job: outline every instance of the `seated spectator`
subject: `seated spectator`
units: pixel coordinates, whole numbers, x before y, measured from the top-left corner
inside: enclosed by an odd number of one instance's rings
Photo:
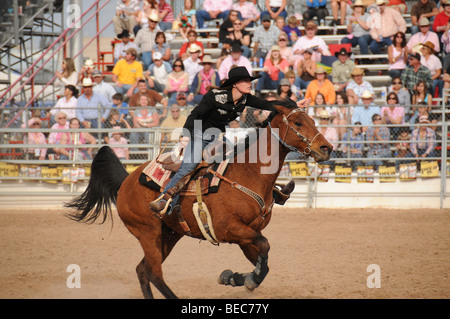
[[[168,80],[167,85],[163,93],[166,95],[170,95],[169,102],[169,106],[176,102],[175,101],[177,93],[182,92],[186,93],[189,89],[189,75],[184,69],[184,65],[182,60],[178,58],[174,62],[172,66],[173,70],[168,76]]]
[[[234,19],[232,26],[231,31],[228,31],[225,38],[230,47],[230,48],[236,43],[240,45],[242,50],[243,50],[243,54],[246,58],[250,58],[252,53],[250,48],[251,42],[251,36],[250,32],[245,30],[243,26],[243,22],[238,19]]]
[[[170,4],[164,0],[159,0],[158,8],[159,12],[160,23],[159,24],[160,27],[163,32],[167,30],[171,29],[174,21],[174,17],[173,10]]]
[[[159,30],[156,34],[155,39],[155,43],[151,50],[152,54],[152,57],[157,52],[161,53],[162,59],[163,61],[170,62],[171,60],[172,52],[171,54],[171,49],[169,45],[166,41],[166,37],[164,32],[160,31]]]
[[[408,50],[406,46],[406,39],[405,34],[401,32],[397,32],[393,38],[393,43],[388,48],[388,55],[389,65],[388,72],[392,79],[400,77],[402,73],[406,67],[406,64],[408,56]]]
[[[443,11],[439,12],[435,17],[434,21],[433,22],[433,31],[437,33],[439,37],[440,36],[446,31],[449,29],[450,11],[450,1],[448,0],[441,0],[440,3],[442,9],[443,7]],[[431,0],[430,3],[432,2]]]
[[[100,124],[108,117],[112,104],[104,96],[93,91],[93,87],[95,84],[89,79],[84,79],[82,84],[83,86],[84,93],[78,98],[77,102],[76,117],[78,121],[82,124],[84,128],[99,128],[102,126]],[[99,124],[99,120],[101,121]]]
[[[210,55],[206,55],[201,63],[203,67],[195,76],[190,87],[190,92],[187,98],[188,102],[197,105],[201,101],[203,97],[208,91],[208,87],[214,86],[219,88],[220,84],[220,78],[219,74],[213,67],[213,62]]]
[[[179,30],[181,37],[185,40],[187,40],[187,36],[188,32],[196,28],[196,11],[192,1],[190,0],[185,0],[184,2],[185,6],[184,7],[184,11],[180,12],[176,20],[181,22],[178,25]]]
[[[152,50],[155,44],[155,40],[157,32],[156,27],[158,20],[158,16],[154,13],[148,18],[149,20],[148,27],[141,28],[137,33],[134,43],[136,44],[137,48],[137,52],[141,55],[141,59],[143,63],[143,67],[146,71],[152,62]]]
[[[411,96],[408,90],[403,85],[403,83],[400,77],[396,77],[392,79],[392,84],[388,92],[392,92],[396,93],[399,100],[399,105],[405,106],[409,106],[411,103]],[[407,113],[408,107],[405,111],[405,115]]]
[[[322,110],[319,115],[319,125],[318,130],[329,143],[333,146],[333,150],[331,153],[331,158],[336,158],[337,156],[336,150],[338,149],[339,144],[339,140],[338,133],[335,127],[329,127],[331,118],[329,114],[326,110]],[[327,165],[327,164],[331,166],[334,165],[334,161],[328,160],[330,161],[323,162],[323,164]]]
[[[139,1],[137,0],[118,0],[116,8],[116,14],[113,19],[114,29],[115,34],[117,35],[121,34],[124,30],[133,30],[137,23],[136,18],[140,10]]]
[[[305,31],[305,35],[299,38],[293,46],[294,54],[298,55],[302,55],[305,50],[309,48],[313,49],[313,54],[312,59],[317,62],[320,62],[322,55],[331,56],[331,54],[325,41],[320,37],[316,35],[317,30],[317,26],[312,20],[306,23]]]
[[[315,72],[315,79],[310,82],[307,88],[305,95],[305,99],[311,98],[312,101],[315,101],[316,96],[319,92],[323,94],[325,98],[325,102],[327,105],[331,105],[335,103],[336,92],[332,83],[327,77],[327,73],[324,68],[319,66]],[[314,102],[311,101],[311,105],[314,105]]]
[[[380,21],[371,26],[370,31],[373,40],[369,46],[369,47],[373,54],[381,54],[381,48],[386,46],[390,46],[392,43],[391,37],[398,32],[406,33],[406,22],[403,17],[399,12],[392,8],[386,7],[386,0],[377,0],[376,5],[378,6],[380,13]]]
[[[50,132],[49,136],[48,137],[48,144],[51,144],[56,146],[52,149],[49,149],[47,153],[48,155],[53,154],[56,156],[56,159],[59,159],[59,150],[56,145],[61,144],[60,143],[61,137],[64,134],[68,134],[65,132]],[[69,124],[67,114],[63,111],[58,111],[55,115],[55,119],[56,123],[52,125],[51,129],[54,130],[58,130],[69,129]]]
[[[133,123],[133,128],[140,129],[139,131],[134,131],[130,133],[130,144],[139,144],[141,139],[144,139],[145,144],[149,145],[149,133],[141,129],[144,128],[151,128],[159,126],[159,116],[156,110],[149,105],[150,101],[147,95],[141,95],[139,98],[138,108],[136,108],[132,115]],[[133,149],[137,149],[134,146]]]
[[[440,59],[436,56],[436,52],[434,49],[434,44],[429,41],[421,44],[421,50],[422,56],[420,61],[423,66],[430,70],[432,82],[431,92],[430,92],[433,97],[435,94],[436,88],[438,88],[438,97],[442,96],[444,82],[441,78],[442,70],[442,64]]]
[[[349,104],[361,104],[362,102],[361,96],[364,91],[368,91],[372,94],[374,94],[374,90],[371,84],[367,81],[363,80],[364,71],[356,66],[351,73],[352,79],[346,88],[346,92],[349,100]]]
[[[187,97],[185,93],[183,92],[179,92],[176,98],[176,103],[172,105],[176,105],[175,104],[179,106],[181,111],[181,115],[185,116],[186,118],[189,116],[190,112],[190,110],[187,103]]]
[[[342,141],[351,143],[342,143],[343,158],[348,158],[348,153],[350,153],[350,158],[363,158],[364,146],[364,137],[362,133],[362,127],[358,126],[354,126],[351,130],[346,130],[343,136]],[[362,166],[362,161],[355,160],[357,161],[351,161],[353,170],[356,170],[357,166]],[[360,121],[355,123],[355,125],[361,125]]]
[[[220,26],[219,29],[219,36],[218,34],[220,46],[224,44],[228,38],[229,33],[233,31],[233,26],[235,21],[241,21],[239,17],[240,13],[238,11],[234,10],[230,10],[228,15],[227,17]]]
[[[289,82],[290,86],[290,90],[294,93],[297,98],[297,99],[303,97],[303,93],[300,89],[296,84],[296,76],[294,72],[295,71],[290,70],[285,73],[285,77]]]
[[[261,15],[262,25],[258,26],[255,30],[253,36],[253,41],[254,45],[253,52],[253,56],[252,60],[258,63],[260,62],[260,59],[264,60],[268,52],[272,46],[276,44],[280,31],[276,26],[272,24],[272,20],[268,14]]]
[[[92,77],[92,75],[95,70],[95,66],[94,62],[90,59],[86,59],[83,66],[80,71],[78,75],[78,84],[82,84],[82,83],[84,79],[88,79],[93,80]],[[83,91],[80,92],[83,93]]]
[[[264,71],[260,72],[261,77],[257,80],[255,92],[257,96],[260,96],[263,89],[273,90],[278,88],[281,79],[284,78],[284,73],[289,70],[289,62],[281,57],[280,51],[278,46],[273,46],[271,49],[271,54],[270,58],[265,60],[263,70]]]
[[[411,31],[412,36],[418,32],[419,32],[420,26],[420,19],[425,18],[432,21],[439,12],[436,5],[436,2],[428,0],[417,0],[413,5],[411,9],[411,24],[412,22]]]
[[[297,101],[297,97],[295,93],[291,91],[291,85],[288,79],[286,78],[284,78],[280,80],[280,83],[277,90],[278,97],[280,100],[285,99],[289,99],[289,98],[296,102]]]
[[[387,96],[387,103],[388,105],[381,108],[382,123],[390,125],[399,125],[404,123],[405,110],[403,106],[399,106],[399,101],[397,96],[395,92],[390,92]],[[397,139],[401,127],[389,126],[390,135],[393,140]]]
[[[323,94],[319,92],[315,97],[314,102],[314,107],[311,106],[308,110],[308,115],[315,120],[315,126],[320,125],[320,115],[322,111],[326,111],[329,115],[331,111],[331,107],[327,105],[324,94]]]
[[[347,8],[347,0],[331,0],[331,6],[333,19],[331,23],[330,22],[330,26],[340,25],[344,25],[345,23]]]
[[[168,82],[168,75],[173,71],[171,65],[167,62],[162,60],[162,56],[160,52],[155,52],[153,55],[153,63],[149,66],[148,70],[143,74],[147,79],[149,87],[154,90],[158,92],[162,93],[166,87]]]
[[[27,151],[29,157],[28,158],[32,160],[45,160],[47,152],[47,148],[43,147],[38,147],[38,145],[47,145],[46,136],[41,132],[28,132],[27,137],[25,144],[29,144],[36,145],[36,147],[28,148]],[[32,117],[28,122],[28,128],[33,129],[42,129],[42,121],[37,117]]]
[[[54,117],[53,122],[58,122],[54,119],[56,119],[57,112],[64,111],[66,115],[70,118],[75,117],[76,113],[77,101],[79,90],[73,85],[67,85],[64,91],[64,95],[60,98],[50,112],[53,117]]]
[[[223,0],[219,1],[215,0],[204,0],[203,5],[203,10],[198,10],[196,13],[196,17],[199,30],[200,29],[204,28],[205,21],[210,21],[216,19],[221,19],[225,20],[228,16],[229,12],[232,8],[232,0]]]
[[[260,14],[256,6],[252,1],[240,0],[238,1],[232,5],[232,9],[237,11],[240,12],[242,19],[243,24],[243,28],[248,27],[253,27],[255,22],[259,20],[260,16]]]
[[[117,36],[122,42],[116,44],[114,48],[114,64],[115,64],[120,60],[125,58],[126,56],[126,52],[129,48],[133,48],[137,51],[137,47],[136,45],[130,38],[130,34],[128,30],[123,30],[122,33]]]
[[[396,143],[396,157],[399,158],[405,158],[412,157],[412,155],[410,149],[410,145],[411,135],[408,127],[401,127],[399,133],[397,140],[400,141]],[[396,166],[398,170],[399,164],[407,163],[410,162],[404,159],[402,160],[397,160],[396,162]]]
[[[279,27],[280,33],[283,32],[285,31],[283,30],[286,25],[286,22],[284,17],[282,17],[278,16],[275,20],[274,23],[276,27],[277,25],[278,29]]]
[[[315,79],[315,72],[317,68],[317,64],[316,61],[312,60],[313,50],[314,49],[308,48],[303,51],[303,59],[300,59],[297,64],[297,72],[298,76],[296,79],[296,86],[300,89],[306,89],[311,81]]]
[[[380,107],[376,106],[373,100],[373,96],[371,92],[366,90],[361,94],[362,106],[361,104],[354,107],[352,116],[351,117],[352,123],[360,122],[363,126],[362,131],[366,132],[368,128],[372,123],[372,119],[375,113],[379,115],[381,121],[380,111],[381,113]]]
[[[136,93],[132,95],[129,101],[129,107],[134,108],[139,107],[139,100],[141,95],[147,96],[148,100],[148,106],[155,107],[157,102],[163,104],[163,110],[160,110],[160,114],[162,117],[166,117],[167,113],[168,99],[159,94],[154,90],[148,88],[145,80],[140,80],[138,83],[138,89]],[[129,114],[133,115],[133,111],[131,109]]]
[[[298,19],[294,16],[290,16],[287,21],[287,25],[284,27],[282,31],[287,34],[288,42],[290,43],[286,43],[290,46],[292,46],[298,39],[302,34],[299,28],[298,29],[299,23]]]
[[[431,107],[429,106],[424,102],[418,102],[416,107],[411,107],[411,112],[410,117],[408,122],[411,124],[410,129],[411,131],[415,129],[415,124],[418,123],[420,117],[424,116],[430,119],[430,115]]]
[[[189,85],[191,85],[193,80],[195,76],[202,68],[201,61],[199,57],[201,53],[201,48],[195,45],[191,45],[189,49],[188,48],[189,54],[190,54],[188,58],[183,61],[184,67],[185,72],[189,75]]]
[[[113,69],[112,74],[113,72],[112,79],[115,84],[115,88],[116,92],[120,93],[129,97],[135,92],[137,85],[138,81],[144,78],[143,73],[143,68],[140,62],[136,61],[137,53],[135,49],[131,48],[127,50],[126,58],[121,60],[116,63]]]
[[[92,75],[93,82],[96,84],[93,88],[94,93],[96,93],[102,95],[110,102],[112,102],[112,98],[116,93],[116,91],[112,85],[104,81],[104,77],[101,71],[99,70],[95,70]]]
[[[361,0],[356,0],[351,6],[353,10],[352,14],[347,19],[347,31],[349,35],[343,38],[341,42],[342,44],[351,43],[352,47],[359,45],[360,49],[360,53],[365,55],[369,54],[369,46],[372,40],[370,33],[370,29],[367,23],[369,17],[369,13],[365,12],[365,6]]]
[[[87,132],[67,132],[61,136],[60,145],[82,145],[86,144],[95,145],[97,142],[93,135]],[[69,148],[59,147],[58,151],[60,155],[59,159],[64,160],[92,160],[92,155],[94,148]],[[80,129],[81,121],[77,118],[72,118],[69,123],[69,128],[73,130]]]
[[[431,25],[430,21],[426,18],[421,18],[419,22],[419,26],[420,32],[416,32],[407,42],[408,53],[420,53],[420,44],[430,41],[434,44],[435,49],[439,52],[440,50],[439,37],[434,31],[430,31]]]
[[[409,65],[405,69],[405,70],[402,74],[401,79],[404,85],[409,91],[412,96],[416,88],[416,84],[421,80],[427,83],[427,88],[431,90],[431,73],[429,69],[428,69],[420,63],[421,57],[419,53],[408,54],[408,59]]]
[[[112,109],[107,119],[104,123],[103,128],[107,129],[108,128],[110,129],[120,127],[118,128],[130,129],[131,127],[127,120],[123,119],[120,118],[120,114],[118,109]],[[105,143],[109,145],[112,136],[112,132],[104,132],[102,136]],[[129,133],[126,134],[129,135]]]
[[[182,129],[184,125],[187,118],[183,115],[181,115],[181,111],[180,107],[175,103],[170,109],[170,115],[161,123],[160,127],[162,130],[162,142],[174,143],[178,142],[182,133]],[[163,129],[171,129],[170,132]]]
[[[335,56],[339,59],[332,63],[332,78],[335,88],[337,92],[344,91],[351,80],[351,76],[352,72],[355,67],[354,61],[350,59],[351,52],[348,52],[345,48],[341,48],[337,53],[336,51]]]
[[[112,106],[113,108],[110,113],[115,109],[119,112],[119,122],[126,121],[128,120],[129,114],[128,105],[124,100],[123,96],[121,93],[117,93],[113,95],[112,100]]]
[[[268,15],[269,15],[271,19],[275,20],[275,19],[280,16],[286,19],[287,15],[286,9],[287,1],[288,0],[265,0],[265,5],[266,11],[261,12],[261,16]]]
[[[425,116],[421,116],[419,119],[420,126],[414,129],[411,136],[411,141],[410,148],[412,156],[416,158],[436,157],[435,142],[436,138],[435,131],[428,127],[431,121]]]
[[[330,112],[329,112],[333,120],[332,121],[333,125],[346,125],[350,123],[351,113],[352,108],[348,107],[348,98],[345,92],[336,92],[336,102],[335,106],[331,107]],[[338,132],[340,140],[342,139],[346,131],[346,127],[337,127],[336,129]]]
[[[77,86],[78,82],[78,74],[76,70],[74,62],[72,58],[65,58],[62,63],[62,72],[55,71],[56,78],[54,83],[54,87],[57,92],[56,94],[59,96],[63,96],[65,90],[68,85]]]
[[[204,52],[204,48],[202,43],[199,41],[197,41],[197,34],[195,30],[192,30],[188,32],[188,42],[185,42],[181,47],[179,53],[179,57],[183,60],[188,59],[189,55],[188,49],[195,44],[197,46],[201,48],[201,52],[200,57],[203,57]]]
[[[373,125],[368,128],[366,132],[366,142],[374,142],[368,144],[367,158],[374,159],[387,158],[391,158],[390,144],[386,142],[390,141],[390,135],[389,131],[386,127],[382,126],[382,117],[377,113],[372,116],[372,121]],[[374,165],[378,167],[384,164],[381,160],[369,160],[366,165]]]
[[[249,74],[253,74],[253,69],[250,62],[247,58],[242,55],[243,51],[239,44],[233,44],[230,55],[225,58],[220,65],[218,71],[220,78],[220,80],[224,80],[228,77],[228,73],[233,65],[240,66],[244,66],[248,70]]]
[[[316,16],[319,23],[319,25],[324,26],[325,24],[325,19],[327,15],[328,17],[328,11],[326,7],[327,1],[325,0],[314,0],[310,1],[306,1],[307,9],[303,14],[303,20],[306,25],[310,21]]]
[[[109,141],[108,143],[115,154],[120,160],[129,160],[129,151],[128,147],[115,147],[115,145],[126,145],[128,144],[127,139],[123,136],[123,132],[120,131],[120,126],[116,126],[114,127],[113,128],[112,137]]]
[[[287,60],[288,61],[290,66],[294,66],[295,59],[294,54],[292,49],[288,44],[288,38],[285,32],[281,32],[278,38],[277,44],[280,50],[281,57]],[[269,51],[266,57],[266,59],[270,57],[271,53],[271,51]]]
[[[422,81],[417,82],[412,99],[412,105],[419,105],[419,103],[424,103],[430,106],[432,105],[433,99],[432,95],[430,94],[427,86],[425,82],[426,81],[420,80]]]

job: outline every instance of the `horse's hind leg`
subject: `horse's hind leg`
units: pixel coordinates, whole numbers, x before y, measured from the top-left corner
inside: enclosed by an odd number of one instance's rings
[[[219,276],[219,283],[226,285],[239,286],[245,286],[248,290],[252,291],[260,285],[265,278],[269,270],[268,263],[268,253],[270,246],[267,239],[259,233],[250,243],[246,242],[239,244],[246,257],[255,265],[255,269],[250,273],[234,273],[230,270],[226,270]]]

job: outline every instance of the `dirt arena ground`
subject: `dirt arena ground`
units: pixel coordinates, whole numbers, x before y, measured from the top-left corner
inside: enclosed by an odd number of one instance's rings
[[[217,283],[218,275],[227,268],[240,272],[247,272],[253,269],[236,245],[222,244],[216,247],[207,242],[186,237],[180,241],[165,263],[163,268],[166,282],[180,298],[248,298],[252,299],[277,298],[371,298],[450,298],[450,210],[383,210],[375,209],[329,210],[275,209],[272,221],[263,233],[269,240],[271,247],[269,262],[270,272],[261,286],[251,293],[240,287],[235,288],[222,286]],[[89,225],[77,223],[66,218],[62,211],[0,211],[0,298],[43,298],[48,299],[71,298],[142,298],[134,268],[143,256],[138,242],[124,227],[116,214],[113,225],[110,221],[103,225]],[[73,264],[79,265],[81,274],[81,288],[68,288],[66,282],[71,273],[67,272],[67,267]],[[369,288],[366,281],[372,274],[368,266],[374,264],[379,265],[381,288]],[[153,289],[156,298],[163,297]]]

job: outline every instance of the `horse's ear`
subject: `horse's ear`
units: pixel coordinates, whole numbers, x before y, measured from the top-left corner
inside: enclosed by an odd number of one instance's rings
[[[285,114],[289,113],[289,112],[288,108],[281,105],[274,105],[274,106],[278,112],[279,113]]]

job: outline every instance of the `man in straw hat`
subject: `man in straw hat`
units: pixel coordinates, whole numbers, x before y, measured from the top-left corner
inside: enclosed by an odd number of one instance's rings
[[[187,143],[182,163],[179,169],[165,188],[158,199],[150,203],[151,210],[162,215],[166,213],[169,208],[169,214],[177,204],[179,197],[178,191],[180,187],[179,183],[181,179],[195,169],[202,159],[202,151],[211,143],[217,140],[221,132],[225,132],[225,128],[230,122],[238,117],[244,110],[246,106],[271,111],[275,109],[272,102],[261,99],[254,96],[250,93],[252,89],[252,81],[260,77],[258,76],[251,76],[245,67],[234,67],[229,71],[227,80],[217,89],[210,90],[204,96],[201,102],[194,109],[188,117],[184,126],[182,142]],[[306,99],[296,103],[300,107],[305,107],[309,104],[310,100]]]
[[[364,91],[368,91],[374,94],[374,90],[372,85],[367,81],[363,80],[364,71],[360,67],[355,67],[351,74],[352,80],[348,84],[346,88],[346,92],[349,100],[349,104],[362,104],[361,96]]]
[[[406,22],[402,15],[396,10],[386,6],[387,0],[376,0],[375,4],[377,5],[380,11],[380,19],[379,24],[372,26],[370,32],[373,40],[369,46],[370,50],[375,54],[381,54],[380,49],[385,46],[390,46],[392,43],[391,37],[398,32],[406,33]]]
[[[416,88],[416,84],[421,80],[428,84],[428,90],[431,90],[432,81],[431,77],[431,73],[429,69],[422,65],[421,64],[421,55],[418,53],[410,53],[408,56],[408,62],[409,64],[402,73],[401,78],[404,85],[409,91],[412,97]]]
[[[425,43],[423,42],[429,41],[433,43],[436,51],[438,52],[440,51],[440,47],[438,35],[434,31],[430,31],[431,25],[430,21],[424,17],[419,20],[418,26],[421,31],[416,33],[408,40],[407,45],[408,51],[409,53],[416,52],[420,53],[420,43]]]
[[[381,110],[380,107],[374,104],[373,99],[374,94],[366,89],[361,96],[362,104],[355,106],[352,117],[352,124],[359,122],[364,125],[363,129],[364,133],[372,122],[372,116],[375,114],[381,114]]]
[[[101,128],[101,123],[98,122],[99,112],[103,113],[101,117],[101,121],[105,121],[109,114],[110,110],[112,106],[112,102],[109,102],[102,94],[94,93],[93,88],[96,84],[89,78],[84,78],[82,84],[83,90],[83,94],[78,97],[77,103],[76,116],[86,129],[87,127],[96,128]]]
[[[412,22],[411,31],[412,35],[420,31],[420,18],[427,18],[431,22],[439,12],[436,5],[436,2],[432,0],[416,0],[416,1],[411,8],[411,24]]]
[[[434,131],[429,127],[430,121],[427,115],[423,115],[419,117],[419,123],[421,126],[414,129],[411,135],[411,141],[410,148],[412,155],[416,158],[436,157],[435,144],[436,136]],[[421,140],[423,142],[417,142]]]
[[[191,85],[193,80],[195,76],[202,68],[200,57],[201,53],[201,48],[197,45],[194,43],[188,48],[189,56],[188,58],[183,61],[185,72],[188,73],[189,77],[189,85]]]
[[[152,62],[152,51],[154,44],[155,46],[155,41],[156,35],[158,31],[156,28],[159,21],[159,17],[157,11],[152,11],[148,19],[148,27],[141,28],[137,33],[134,43],[135,43],[138,49],[137,50],[141,55],[141,59],[144,65],[144,69],[147,70],[149,66]]]

